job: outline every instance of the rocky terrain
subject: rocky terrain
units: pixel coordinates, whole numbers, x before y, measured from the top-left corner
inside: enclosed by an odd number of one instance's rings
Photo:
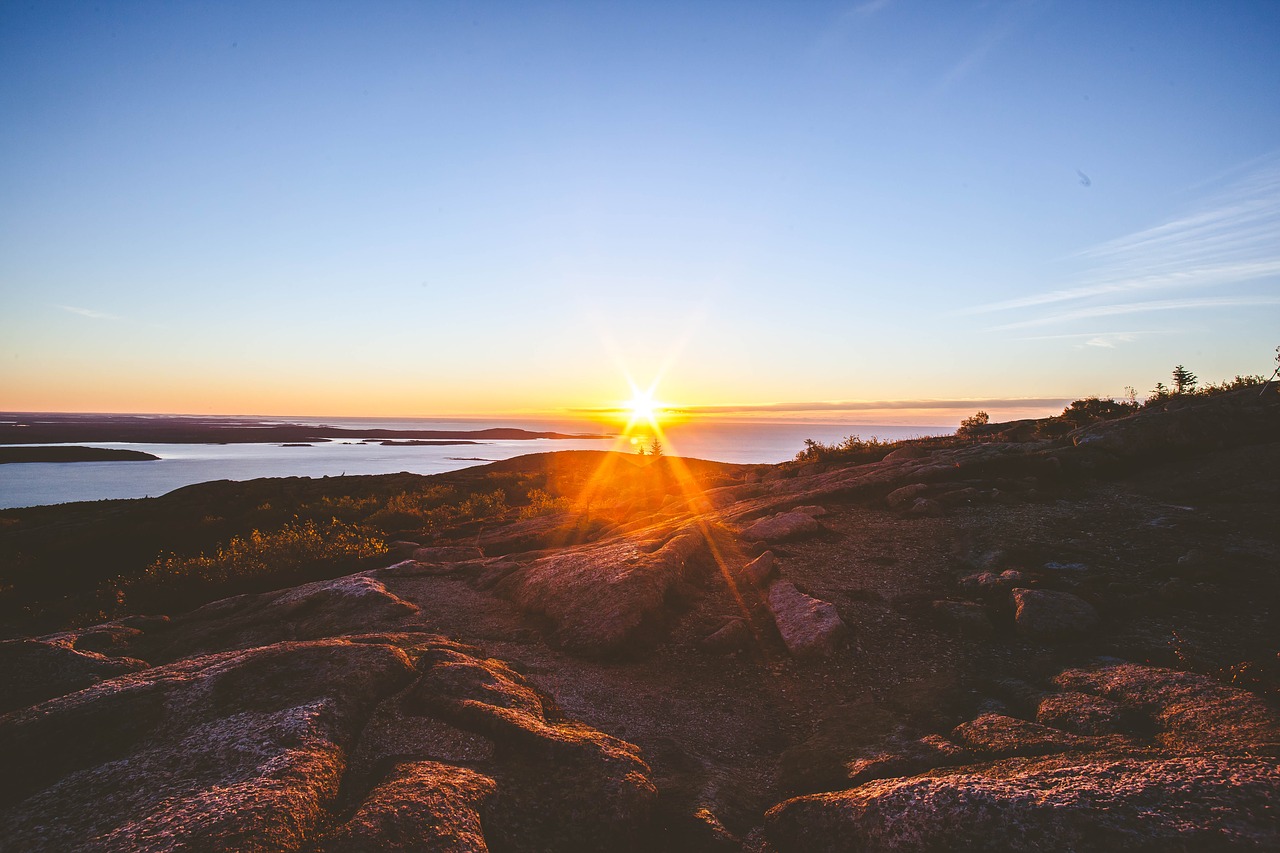
[[[590,494],[610,491],[608,455],[586,455],[599,470],[562,512],[478,528],[459,540],[396,544],[397,556],[353,575],[216,601],[190,612],[145,615],[0,643],[0,757],[0,849],[30,851],[107,850],[471,851],[1184,850],[1280,848],[1280,395],[1247,390],[1206,398],[1179,398],[1048,441],[1021,427],[966,446],[907,445],[868,465],[837,461],[735,470],[724,485],[705,489],[679,459],[663,459],[654,498],[608,524],[590,524]],[[564,465],[573,454],[553,454],[536,464]]]

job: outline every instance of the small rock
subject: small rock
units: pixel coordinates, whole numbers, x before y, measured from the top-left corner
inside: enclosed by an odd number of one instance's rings
[[[911,506],[915,500],[928,492],[930,487],[926,484],[918,483],[898,488],[887,495],[886,502],[891,509],[901,510]]]
[[[1025,581],[1022,573],[1015,570],[1007,570],[998,575],[989,571],[966,576],[958,582],[961,589],[967,592],[980,594],[986,596],[1006,593],[1019,583]]]
[[[1090,632],[1098,626],[1100,619],[1095,609],[1087,602],[1075,595],[1057,591],[1016,588],[1010,594],[1016,608],[1015,621],[1018,632],[1025,637],[1038,640],[1053,640],[1077,638]]]
[[[780,633],[790,653],[797,657],[821,657],[833,655],[849,632],[833,604],[804,594],[789,581],[775,581],[769,588],[767,603]]]
[[[751,632],[744,620],[738,618],[734,618],[701,641],[702,647],[710,651],[724,653],[738,650],[746,647],[751,642]]]
[[[775,573],[776,565],[776,559],[773,551],[765,551],[742,568],[741,573],[742,577],[755,586],[763,588],[768,580]]]
[[[806,505],[795,507],[792,511],[806,514],[814,518],[824,517],[830,513],[825,507],[818,505]]]
[[[999,577],[991,572],[982,572],[962,577],[958,583],[962,589],[972,592],[990,592],[999,588]]]
[[[697,809],[683,827],[683,834],[692,848],[711,852],[718,851],[737,853],[743,849],[743,842],[726,829],[714,813],[704,806]]]
[[[910,508],[907,514],[918,517],[940,517],[945,514],[942,504],[935,500],[928,498],[917,498]]]

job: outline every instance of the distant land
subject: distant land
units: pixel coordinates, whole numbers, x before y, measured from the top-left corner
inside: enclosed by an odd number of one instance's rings
[[[23,463],[53,463],[115,461],[158,461],[159,457],[141,451],[70,446],[57,447],[0,447],[0,464]]]
[[[2,413],[0,417],[0,444],[35,444],[81,442],[119,442],[185,444],[278,443],[322,442],[339,439],[436,440],[512,440],[609,438],[603,434],[570,434],[514,428],[492,428],[477,430],[432,430],[353,429],[321,425],[266,422],[256,420],[182,416],[42,413]]]
[[[442,440],[432,440],[410,439],[408,440],[382,440],[378,441],[366,440],[365,444],[377,443],[381,446],[442,446],[465,445],[472,445],[482,443],[477,441],[460,439]]]

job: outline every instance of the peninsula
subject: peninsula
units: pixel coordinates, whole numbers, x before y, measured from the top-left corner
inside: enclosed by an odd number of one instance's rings
[[[72,446],[58,446],[54,447],[0,447],[0,464],[23,463],[48,463],[122,461],[156,461],[160,458],[147,452],[124,449],[100,448]]]

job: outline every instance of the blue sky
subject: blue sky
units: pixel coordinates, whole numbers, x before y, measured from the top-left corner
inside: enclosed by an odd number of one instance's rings
[[[679,405],[868,422],[948,423],[981,402],[1010,416],[1055,408],[1057,399],[1149,389],[1180,362],[1208,380],[1270,371],[1280,312],[1280,11],[1277,3],[900,3],[48,3],[0,5],[0,409],[399,416],[554,413],[626,399],[628,378]]]

